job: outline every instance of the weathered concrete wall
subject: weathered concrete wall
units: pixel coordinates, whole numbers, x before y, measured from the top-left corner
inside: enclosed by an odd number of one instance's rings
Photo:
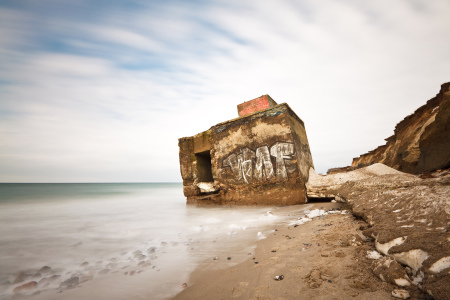
[[[179,140],[180,150],[180,165],[183,181],[185,194],[188,203],[200,205],[214,204],[231,205],[287,205],[304,203],[306,199],[306,193],[305,184],[308,178],[309,169],[313,164],[303,122],[296,115],[287,104],[282,104],[254,114],[218,124],[207,131],[190,138],[183,138]],[[207,172],[203,159],[211,158],[210,173],[217,192],[210,194],[201,194],[196,185],[207,177],[202,173]]]

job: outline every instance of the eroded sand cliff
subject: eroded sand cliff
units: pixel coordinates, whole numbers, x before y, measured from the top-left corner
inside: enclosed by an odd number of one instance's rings
[[[352,166],[353,169],[371,165],[375,163],[382,163],[400,171],[415,174],[447,168],[450,166],[450,82],[442,84],[440,92],[433,98],[410,115],[397,124],[394,131],[394,135],[386,139],[386,144],[358,157],[353,159]]]

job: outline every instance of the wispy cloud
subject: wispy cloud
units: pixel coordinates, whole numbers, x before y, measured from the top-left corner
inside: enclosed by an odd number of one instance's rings
[[[395,124],[434,95],[442,82],[449,81],[450,45],[446,38],[450,33],[450,4],[446,1],[287,1],[118,1],[46,1],[3,1],[0,5],[0,181],[179,181],[177,138],[195,134],[215,124],[235,117],[237,104],[266,93],[279,102],[287,102],[305,122],[316,169],[322,173],[328,168],[350,164],[352,158],[383,143],[383,139],[391,135]]]

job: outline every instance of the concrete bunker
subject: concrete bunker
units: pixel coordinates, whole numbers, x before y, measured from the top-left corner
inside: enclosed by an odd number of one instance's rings
[[[309,171],[313,164],[305,129],[303,121],[296,115],[286,103],[278,105],[268,94],[238,105],[238,118],[218,124],[205,131],[193,136],[179,139],[179,149],[180,169],[183,181],[183,191],[188,204],[203,205],[215,204],[222,205],[289,205],[307,202],[305,183],[308,181]]]

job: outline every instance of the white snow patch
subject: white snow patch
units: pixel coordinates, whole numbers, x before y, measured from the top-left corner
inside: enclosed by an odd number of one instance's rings
[[[405,286],[410,286],[410,282],[406,279],[402,278],[399,278],[394,280],[396,285],[404,287]]]
[[[326,211],[318,209],[315,209],[313,210],[307,214],[307,217],[312,219],[312,218],[324,215],[328,214],[327,213]]]
[[[392,258],[393,257],[399,262],[410,267],[415,271],[413,272],[417,272],[422,266],[423,261],[427,259],[429,257],[428,253],[420,249],[415,249],[405,252],[392,254]]]
[[[374,250],[372,251],[367,251],[367,253],[366,257],[370,259],[378,260],[378,259],[382,258],[382,255],[378,252]]]
[[[429,270],[436,273],[440,273],[441,271],[445,269],[450,268],[450,256],[449,256],[441,258],[437,261],[431,266]]]
[[[407,237],[405,236],[403,237],[399,237],[384,244],[383,244],[376,242],[375,245],[377,250],[385,255],[388,255],[388,250],[394,246],[400,245],[404,243]]]

